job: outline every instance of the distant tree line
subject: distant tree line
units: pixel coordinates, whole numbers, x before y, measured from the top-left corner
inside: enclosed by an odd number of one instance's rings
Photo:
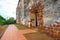
[[[4,17],[0,16],[0,25],[4,25],[11,24],[15,24],[16,22],[16,20],[12,17],[6,20]]]

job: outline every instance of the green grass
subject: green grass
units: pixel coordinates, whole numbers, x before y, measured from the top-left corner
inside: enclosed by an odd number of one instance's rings
[[[54,40],[54,39],[47,35],[39,32],[34,32],[32,33],[24,34],[24,36],[25,36],[27,40]]]
[[[27,29],[27,27],[22,25],[16,24],[15,25],[16,27],[21,30],[22,29]]]

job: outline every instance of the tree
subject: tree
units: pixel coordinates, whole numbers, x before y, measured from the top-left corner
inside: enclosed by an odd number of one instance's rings
[[[6,19],[1,16],[0,17],[0,25],[5,25],[6,23]]]
[[[14,18],[12,17],[7,20],[7,24],[14,24],[15,22]]]

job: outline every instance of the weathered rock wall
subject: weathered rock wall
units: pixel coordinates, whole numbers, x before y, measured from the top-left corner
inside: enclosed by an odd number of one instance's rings
[[[17,18],[17,22],[20,22],[20,24],[26,25],[29,19],[29,14],[27,9],[27,6],[28,6],[29,0],[21,0],[18,2],[17,9],[16,13],[17,15],[16,18]],[[20,18],[19,18],[20,17]],[[19,19],[20,19],[20,20]],[[18,21],[19,20],[19,21]]]
[[[46,26],[54,22],[54,21],[60,21],[60,0],[42,0],[44,2],[42,4],[43,5],[43,13],[44,13],[44,25],[46,25]],[[24,8],[24,11],[22,10],[22,7],[23,5],[22,5],[22,0],[20,0],[18,7],[17,7],[17,17],[19,18],[17,19],[18,22],[18,19],[20,19],[20,23],[25,24],[28,23],[29,20],[30,19],[29,12],[28,12],[28,9],[27,9],[29,5],[29,3],[33,3],[33,0],[24,0],[24,7],[23,8]],[[35,2],[38,2],[38,1],[34,0]],[[31,1],[31,2],[30,1]],[[19,15],[20,15],[20,16]],[[18,16],[19,16],[19,17]]]
[[[55,21],[60,20],[60,0],[45,0],[43,3],[43,8],[44,6],[43,12],[44,10],[44,25],[48,25],[54,22]]]

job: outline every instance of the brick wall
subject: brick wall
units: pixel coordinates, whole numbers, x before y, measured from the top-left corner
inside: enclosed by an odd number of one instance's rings
[[[56,40],[60,40],[60,22],[55,22],[52,24],[48,25],[48,27],[43,27],[41,31],[41,32],[45,33],[50,36],[54,38]]]

